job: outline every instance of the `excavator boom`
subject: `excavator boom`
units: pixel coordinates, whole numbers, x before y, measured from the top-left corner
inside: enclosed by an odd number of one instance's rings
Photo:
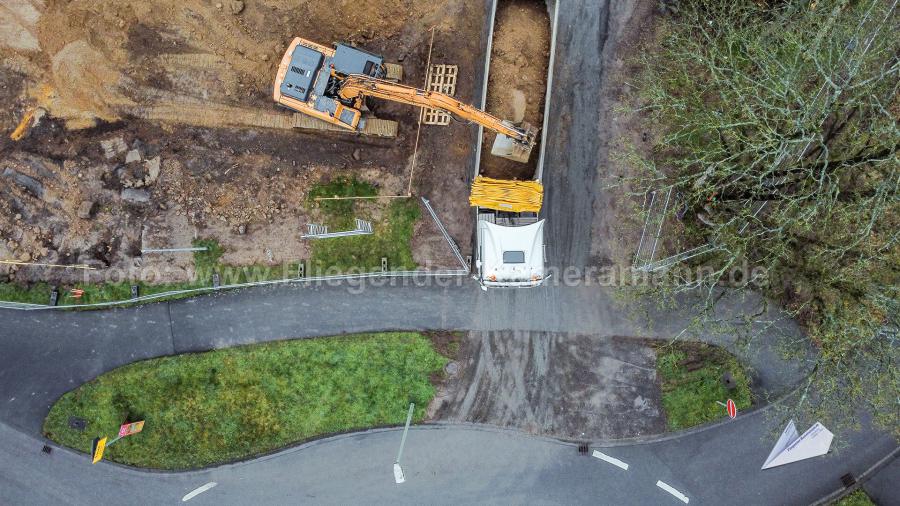
[[[344,101],[360,107],[365,97],[372,97],[417,106],[439,109],[480,125],[498,134],[492,153],[526,163],[536,141],[537,129],[525,123],[519,127],[443,93],[428,91],[397,83],[364,75],[355,74],[344,76],[332,71],[333,76],[339,84],[338,95]]]
[[[366,97],[373,97],[421,107],[427,107],[448,112],[464,120],[476,123],[497,133],[491,152],[495,155],[521,162],[527,162],[537,137],[537,129],[525,123],[519,125],[503,120],[475,107],[461,102],[446,94],[419,89],[385,79],[389,74],[382,57],[344,44],[339,44],[333,49],[296,37],[289,45],[283,57],[276,75],[273,97],[275,101],[291,109],[311,116],[338,127],[355,131],[362,131],[367,123],[361,112]]]

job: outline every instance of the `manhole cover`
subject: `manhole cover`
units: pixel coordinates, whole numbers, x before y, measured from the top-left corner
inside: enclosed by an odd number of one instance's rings
[[[457,362],[453,361],[452,361],[447,364],[446,365],[444,369],[447,374],[451,377],[455,377],[459,370],[459,366]]]
[[[88,422],[84,419],[72,416],[70,416],[68,420],[68,426],[72,429],[80,431],[84,431]]]

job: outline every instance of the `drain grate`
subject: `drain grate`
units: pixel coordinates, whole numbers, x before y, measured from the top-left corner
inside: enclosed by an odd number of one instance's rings
[[[454,96],[458,71],[458,65],[434,64],[428,69],[427,80],[427,90],[442,93],[450,96]],[[422,123],[429,125],[440,125],[444,126],[449,125],[451,118],[450,113],[441,110],[430,108],[422,108]]]
[[[585,443],[583,443],[578,445],[578,453],[581,455],[588,455],[589,451],[589,444]]]
[[[847,473],[841,477],[841,481],[845,488],[848,488],[856,484],[857,480],[855,478],[852,473]]]

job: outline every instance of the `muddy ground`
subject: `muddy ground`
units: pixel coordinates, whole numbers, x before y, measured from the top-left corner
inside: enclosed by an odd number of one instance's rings
[[[337,175],[352,174],[378,185],[381,195],[406,194],[418,115],[416,108],[376,101],[368,103],[373,115],[401,123],[397,139],[366,138],[348,134],[240,127],[261,115],[280,113],[271,100],[271,86],[278,61],[291,38],[298,35],[325,44],[342,41],[357,44],[404,66],[404,83],[423,85],[431,28],[435,29],[432,62],[460,65],[457,97],[470,103],[478,97],[477,82],[484,56],[486,11],[479,0],[336,2],[269,0],[164,0],[153,2],[106,0],[1,0],[0,5],[0,133],[0,230],[0,258],[56,263],[82,263],[97,267],[96,278],[111,269],[155,268],[173,282],[188,277],[189,256],[139,256],[140,248],[184,247],[195,237],[215,237],[226,249],[225,262],[239,264],[292,262],[308,256],[308,244],[299,237],[306,223],[317,218],[305,198],[311,185]],[[470,249],[471,225],[466,178],[473,149],[471,126],[456,123],[448,127],[422,127],[412,193],[428,197],[462,250]],[[413,239],[414,257],[421,265],[454,265],[434,227],[422,220]],[[0,273],[21,280],[82,278],[80,273],[32,268],[2,267]],[[29,112],[36,116],[20,141],[9,136]]]
[[[661,393],[656,376],[656,353],[650,345],[639,340],[623,338],[601,338],[553,333],[501,331],[469,333],[462,341],[458,357],[459,372],[444,384],[429,408],[429,414],[433,420],[475,422],[515,428],[533,433],[578,440],[615,439],[661,433],[666,431],[665,415],[661,410]]]
[[[591,253],[598,264],[626,268],[631,266],[639,243],[645,219],[643,212],[646,197],[638,192],[624,179],[641,174],[644,169],[635,162],[634,155],[652,159],[652,148],[663,133],[647,111],[641,110],[643,103],[633,83],[633,77],[643,70],[637,59],[643,51],[651,51],[663,35],[665,16],[660,10],[658,2],[645,0],[622,2],[611,2],[608,28],[609,32],[603,54],[603,73],[600,87],[601,107],[599,118],[600,153],[597,179],[599,183],[594,200]],[[677,252],[678,224],[668,221],[664,227],[656,259]],[[649,233],[655,237],[658,228],[650,227]]]
[[[486,103],[486,110],[498,117],[518,123],[524,121],[539,129],[542,127],[549,63],[551,27],[546,3],[540,0],[499,0],[497,7]],[[536,144],[527,163],[522,163],[490,155],[491,150],[496,134],[486,130],[483,135],[480,174],[493,178],[526,180],[534,177],[540,150],[540,141]]]

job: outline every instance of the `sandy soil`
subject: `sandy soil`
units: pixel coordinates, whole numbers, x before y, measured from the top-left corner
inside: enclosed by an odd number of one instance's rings
[[[634,339],[601,339],[588,336],[549,333],[504,331],[498,332],[470,333],[462,342],[458,360],[460,371],[443,385],[429,408],[429,416],[437,420],[483,423],[520,429],[533,433],[581,440],[614,439],[661,433],[666,430],[665,417],[661,410],[661,394],[655,372],[656,354],[649,345]]]
[[[382,194],[405,192],[419,111],[403,105],[369,101],[373,115],[401,122],[398,139],[376,139],[329,133],[215,127],[223,111],[239,111],[226,123],[240,124],[240,115],[276,110],[269,92],[277,63],[291,37],[298,35],[326,44],[338,41],[355,43],[403,65],[406,82],[419,85],[424,78],[430,28],[435,27],[435,61],[461,65],[457,96],[472,101],[483,46],[484,8],[477,0],[422,1],[388,0],[367,3],[270,0],[162,0],[150,3],[114,0],[0,0],[0,132],[0,172],[8,171],[0,180],[0,257],[55,263],[86,263],[101,269],[94,274],[102,279],[108,270],[151,266],[171,270],[168,280],[183,279],[189,259],[139,256],[140,247],[182,247],[197,237],[215,237],[226,248],[226,261],[238,264],[292,262],[307,256],[307,244],[298,237],[311,216],[305,204],[306,191],[318,180],[338,174],[354,174],[379,186]],[[471,217],[467,202],[466,172],[473,148],[469,125],[423,128],[413,193],[428,197],[463,249],[469,246]],[[419,224],[414,241],[417,259],[432,265],[441,263],[434,227]],[[82,274],[32,268],[0,268],[13,279],[66,281]],[[18,143],[10,140],[9,134],[29,110],[41,118]]]
[[[486,106],[486,110],[499,117],[517,122],[524,120],[539,129],[542,127],[549,59],[550,41],[550,23],[547,8],[544,2],[539,0],[500,0],[497,8]],[[502,179],[530,179],[534,176],[540,148],[539,142],[535,145],[528,163],[521,163],[490,155],[496,133],[484,131],[480,171],[482,175]]]

